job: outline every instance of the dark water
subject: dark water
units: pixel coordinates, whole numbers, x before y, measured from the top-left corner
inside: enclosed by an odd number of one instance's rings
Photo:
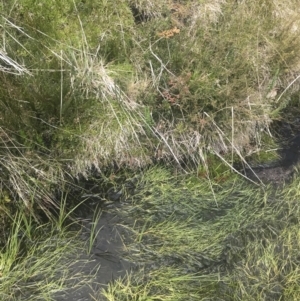
[[[275,135],[279,141],[281,141],[280,147],[277,152],[279,156],[278,160],[266,164],[262,164],[259,166],[245,167],[241,171],[250,179],[258,183],[265,184],[271,183],[276,185],[285,183],[291,180],[293,175],[295,166],[299,163],[300,159],[300,120],[298,120],[298,123],[293,124],[281,123],[277,125],[277,129],[279,127],[277,135]]]
[[[79,275],[78,280],[71,280],[74,281],[68,284],[74,287],[63,294],[58,295],[54,300],[61,301],[70,300],[79,301],[104,300],[99,291],[106,288],[108,283],[120,277],[122,277],[134,267],[132,263],[127,261],[122,257],[125,253],[124,246],[124,241],[128,242],[129,236],[125,229],[121,225],[122,222],[115,209],[115,207],[108,210],[103,209],[98,223],[95,229],[95,233],[98,233],[91,249],[90,255],[83,253],[79,256],[80,260],[76,261],[71,271],[75,275]],[[90,231],[93,219],[94,209],[90,209],[88,214],[84,212],[85,217],[81,221],[83,229],[81,238],[88,243],[90,236]],[[90,274],[92,283],[84,285],[80,284],[81,278],[86,278]]]

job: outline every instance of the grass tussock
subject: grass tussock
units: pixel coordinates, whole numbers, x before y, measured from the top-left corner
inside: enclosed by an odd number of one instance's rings
[[[299,42],[294,31],[275,13],[279,6],[269,2],[261,6],[255,4],[241,3],[237,5],[231,2],[215,1],[198,4],[190,3],[176,5],[172,3],[164,3],[166,8],[165,17],[155,17],[131,27],[132,37],[131,53],[126,58],[127,62],[111,67],[119,72],[119,76],[111,77],[121,83],[117,97],[125,106],[122,112],[113,106],[111,116],[116,119],[125,136],[109,134],[113,141],[135,141],[132,143],[108,143],[109,147],[105,154],[112,153],[117,154],[118,162],[128,164],[139,165],[153,157],[158,159],[172,157],[177,161],[189,154],[193,161],[198,163],[203,159],[202,152],[211,152],[219,154],[236,153],[238,157],[250,155],[259,151],[265,146],[261,141],[270,134],[269,126],[273,118],[278,118],[278,112],[288,105],[290,97],[297,89],[296,65],[299,58],[289,50],[296,48]],[[127,135],[128,129],[136,131],[135,139]],[[161,11],[155,8],[155,3],[151,3],[154,11]],[[121,77],[125,67],[128,71]],[[128,103],[132,111],[128,112]],[[140,3],[131,4],[139,7]],[[150,39],[144,40],[145,34]]]
[[[1,127],[18,148],[15,155],[28,161],[28,170],[35,168],[47,181],[60,183],[64,181],[60,172],[53,176],[51,163],[75,177],[94,167],[100,169],[114,160],[116,164],[134,167],[144,166],[156,160],[171,159],[177,163],[187,158],[196,165],[203,165],[208,153],[214,153],[231,166],[233,157],[239,160],[268,149],[273,142],[269,127],[273,119],[281,118],[282,111],[290,105],[297,106],[299,57],[295,51],[299,45],[297,13],[297,2],[290,0],[283,10],[280,3],[272,1],[254,3],[214,0],[198,2],[194,1],[120,1],[114,4],[102,1],[96,4],[70,1],[57,5],[50,1],[39,6],[31,5],[31,1],[24,0],[17,4],[9,1],[2,6],[1,29],[6,42],[1,54],[2,66],[1,111]],[[46,167],[37,168],[41,159]],[[45,29],[45,19],[52,20]],[[23,167],[17,174],[26,174]],[[22,188],[13,188],[21,195]],[[50,155],[50,160],[43,158]],[[39,177],[31,176],[37,181]]]
[[[136,109],[135,116],[143,116],[133,120],[141,126],[132,129],[138,132],[140,140],[146,133],[137,131],[149,118],[137,103],[148,106],[151,114],[152,143],[154,148],[160,143],[164,146],[162,152],[168,154],[179,156],[190,149],[192,154],[209,143],[217,152],[233,149],[229,142],[225,143],[228,147],[219,148],[225,139],[217,133],[212,125],[212,120],[221,127],[225,135],[242,142],[234,147],[249,149],[258,132],[256,128],[267,131],[272,113],[286,104],[285,97],[294,89],[289,89],[276,101],[276,97],[280,95],[295,78],[298,57],[290,50],[297,48],[297,24],[293,22],[290,26],[284,23],[286,19],[276,3],[267,2],[263,5],[243,3],[237,5],[230,1],[208,1],[201,3],[190,2],[176,5],[170,1],[163,3],[131,1],[128,5],[134,5],[138,10],[142,7],[155,15],[160,16],[143,23],[134,25],[130,19],[130,10],[123,5],[124,18],[115,6],[102,3],[106,9],[99,23],[99,30],[103,32],[100,43],[95,46],[96,52],[90,49],[91,31],[79,6],[69,3],[68,10],[73,5],[76,17],[71,19],[78,34],[82,39],[82,44],[70,52],[70,45],[63,44],[58,40],[54,40],[47,32],[39,43],[52,57],[49,62],[57,71],[56,82],[60,91],[62,76],[61,71],[64,75],[63,91],[58,92],[56,106],[58,111],[71,111],[78,101],[68,97],[70,92],[78,97],[79,93],[86,98],[106,99],[108,95]],[[119,55],[110,58],[107,38],[112,38],[110,34],[103,26],[113,21],[112,14],[116,15],[123,35],[118,34],[113,38],[120,44]],[[190,141],[195,141],[195,132],[200,132],[200,138],[196,150],[188,148]],[[168,38],[162,33],[175,27],[180,30]],[[87,5],[86,9],[96,13],[98,6]],[[26,35],[19,44],[19,47],[27,47]],[[68,29],[64,28],[56,33],[64,37]],[[123,111],[123,120],[131,117]],[[290,9],[286,14],[293,20]],[[61,99],[60,92],[65,95],[67,99]],[[71,90],[65,86],[71,81]],[[140,91],[133,96],[132,89]],[[115,76],[111,75],[111,70],[115,70]],[[60,20],[61,16],[57,13],[56,18]],[[53,42],[49,50],[48,42]],[[30,37],[38,34],[33,31]],[[160,12],[165,7],[164,15]],[[111,99],[105,106],[110,106]],[[7,35],[11,34],[8,27]],[[146,41],[143,36],[149,37]]]

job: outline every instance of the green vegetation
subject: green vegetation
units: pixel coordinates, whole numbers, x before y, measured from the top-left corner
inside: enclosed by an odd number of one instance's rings
[[[269,186],[264,189],[260,189],[238,178],[221,186],[213,182],[214,194],[210,191],[210,182],[190,176],[174,176],[171,171],[156,167],[145,172],[138,186],[139,193],[132,198],[131,203],[122,214],[133,217],[135,221],[123,226],[131,229],[134,241],[127,246],[130,259],[142,265],[142,269],[114,282],[104,294],[108,300],[267,300],[281,300],[284,295],[285,300],[297,300],[299,293],[299,272],[298,263],[300,209],[299,204],[299,179],[297,174],[292,182],[282,190]]]
[[[232,0],[119,0],[115,1],[69,0],[62,1],[46,0],[1,0],[0,5],[0,141],[0,220],[3,227],[0,256],[0,297],[6,300],[52,300],[57,292],[62,290],[72,270],[67,253],[76,255],[83,247],[65,222],[73,216],[84,191],[81,179],[95,179],[101,190],[120,186],[128,198],[128,206],[118,213],[124,217],[124,226],[132,232],[133,243],[128,243],[129,259],[141,263],[141,269],[111,284],[103,294],[110,300],[282,300],[297,300],[299,278],[297,253],[298,245],[298,171],[292,183],[276,188],[251,183],[241,176],[238,166],[250,166],[273,162],[278,158],[277,149],[281,146],[272,129],[273,121],[293,122],[299,111],[300,34],[299,3],[295,0],[236,1]],[[87,248],[89,254],[98,233],[96,222],[102,215],[97,211]],[[136,173],[134,193],[127,191],[125,177]]]
[[[91,281],[93,274],[87,275],[81,274],[76,266],[79,262],[83,265],[85,259],[79,257],[79,254],[84,254],[85,247],[83,242],[75,239],[80,235],[78,231],[72,231],[64,226],[64,230],[58,230],[55,226],[50,223],[44,224],[38,224],[25,212],[20,211],[11,217],[13,223],[10,231],[5,233],[5,245],[1,247],[0,264],[0,276],[1,280],[0,289],[0,296],[1,300],[54,300],[53,298],[64,292],[67,292],[69,288],[75,289],[84,285],[88,285]]]

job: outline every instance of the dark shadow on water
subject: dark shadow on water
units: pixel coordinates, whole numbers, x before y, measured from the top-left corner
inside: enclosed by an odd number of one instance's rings
[[[260,166],[251,166],[251,168],[244,166],[241,170],[246,176],[257,183],[272,184],[276,185],[285,183],[291,180],[293,176],[294,171],[294,167],[299,163],[300,157],[300,120],[292,124],[281,122],[277,122],[275,126],[276,130],[275,136],[280,142],[280,148],[278,151],[279,159],[273,162],[265,164],[261,164]]]

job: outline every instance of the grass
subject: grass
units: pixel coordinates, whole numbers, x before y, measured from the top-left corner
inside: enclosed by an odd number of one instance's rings
[[[115,5],[102,0],[98,3],[70,1],[57,5],[52,1],[36,6],[29,0],[23,0],[17,5],[12,0],[2,4],[1,29],[6,43],[1,56],[6,65],[1,73],[2,83],[0,97],[3,161],[4,172],[12,179],[3,183],[11,196],[21,198],[26,204],[30,203],[29,196],[34,194],[41,207],[45,196],[48,203],[53,203],[53,187],[58,184],[62,190],[65,182],[81,174],[87,177],[92,167],[99,170],[113,161],[119,166],[138,168],[161,160],[177,162],[188,161],[192,167],[207,166],[206,158],[216,155],[231,167],[235,161],[251,160],[251,156],[264,157],[259,155],[277,147],[270,131],[271,119],[280,119],[284,109],[297,103],[299,57],[295,51],[299,44],[297,19],[292,10],[281,10],[278,3],[269,1],[262,5],[243,3],[236,5],[234,1],[186,1],[179,4],[172,1],[118,1]],[[290,0],[288,4],[296,10],[297,2]],[[52,20],[45,29],[44,19]]]
[[[144,301],[149,300],[183,300],[186,298],[193,300],[197,300],[203,289],[201,286],[196,287],[192,285],[195,282],[204,282],[203,286],[207,288],[210,286],[210,291],[215,289],[214,281],[216,284],[218,280],[217,275],[213,276],[201,277],[194,275],[178,275],[178,270],[170,268],[169,269],[163,268],[162,269],[154,271],[146,275],[142,273],[141,275],[135,276],[130,276],[124,281],[117,280],[114,285],[110,285],[107,291],[102,294],[110,301],[123,300],[135,300],[133,301],[142,300]],[[210,281],[210,285],[207,285],[206,281]],[[189,288],[189,292],[186,291],[187,285]],[[147,281],[147,285],[142,284]]]
[[[135,244],[128,246],[133,261],[143,262],[143,270],[111,285],[104,295],[110,300],[201,300],[215,300],[216,292],[225,300],[279,300],[283,294],[286,300],[294,300],[298,291],[297,249],[298,193],[297,178],[280,192],[268,187],[255,187],[233,175],[239,173],[234,164],[241,162],[244,166],[272,161],[279,146],[272,133],[271,126],[274,120],[294,119],[299,109],[299,35],[298,0],[288,0],[283,7],[280,1],[230,1],[219,0],[189,1],[127,0],[97,2],[70,0],[59,3],[43,0],[38,6],[31,0],[0,2],[0,28],[2,39],[0,54],[0,130],[1,208],[22,201],[11,234],[2,253],[3,263],[3,298],[20,299],[18,288],[29,287],[37,298],[48,297],[62,286],[51,273],[68,275],[69,262],[58,264],[72,245],[64,231],[66,220],[72,212],[66,212],[67,200],[60,202],[57,197],[74,188],[75,179],[86,178],[96,170],[103,175],[104,168],[137,170],[148,167],[142,175],[131,205],[123,212],[135,218],[135,224],[128,224],[135,238]],[[158,162],[177,167],[179,175],[163,168],[148,168],[152,164]],[[41,210],[47,214],[53,225],[36,226]],[[33,238],[45,228],[50,229],[43,243],[35,242]],[[90,252],[96,234],[94,225],[88,248]],[[58,222],[51,215],[52,208],[60,212]],[[46,264],[44,258],[57,252],[52,261]],[[3,219],[12,214],[6,209]],[[25,253],[19,256],[19,251],[24,249]]]
[[[100,220],[102,213],[101,209],[97,207],[96,207],[91,224],[90,231],[89,239],[87,245],[87,253],[90,254],[91,254],[92,250],[93,247],[97,238],[98,237],[101,230],[101,228],[100,227],[97,231],[97,226]]]
[[[126,226],[135,238],[133,243],[127,246],[130,260],[140,264],[140,269],[111,284],[104,294],[108,300],[281,300],[283,296],[287,300],[297,300],[298,292],[297,285],[300,275],[297,263],[299,209],[298,194],[299,179],[296,175],[294,180],[283,189],[274,191],[274,187],[268,186],[264,190],[241,180],[229,181],[221,187],[217,184],[213,185],[219,206],[216,206],[208,181],[189,176],[175,176],[169,171],[157,167],[146,171],[139,184],[141,192],[133,197],[131,205],[122,215],[134,217],[134,221]]]
[[[75,13],[70,20],[76,35],[69,34],[71,24],[62,29],[50,28],[55,33],[41,30],[38,8],[32,17],[35,27],[25,27],[34,42],[32,46],[44,49],[40,54],[44,58],[43,65],[34,69],[40,76],[27,77],[21,85],[29,87],[41,87],[33,100],[32,89],[27,91],[25,100],[40,114],[45,127],[50,122],[51,139],[60,141],[62,135],[66,141],[61,146],[66,149],[71,135],[75,131],[81,141],[88,141],[80,146],[83,150],[92,145],[89,149],[90,159],[86,160],[79,156],[77,170],[84,172],[85,166],[82,161],[97,163],[110,161],[109,153],[118,152],[116,161],[120,163],[141,165],[154,155],[146,148],[151,144],[151,151],[159,148],[158,157],[172,156],[179,159],[188,153],[197,160],[198,150],[210,147],[217,152],[232,152],[232,146],[224,137],[232,137],[240,143],[234,147],[247,150],[245,155],[257,150],[261,130],[267,134],[273,111],[279,112],[284,106],[281,102],[288,103],[289,92],[297,87],[296,77],[286,77],[286,69],[296,67],[297,56],[289,52],[290,40],[297,46],[293,31],[283,24],[284,17],[274,18],[272,12],[277,7],[268,2],[264,8],[246,4],[235,5],[230,1],[206,1],[202,3],[188,2],[178,5],[171,2],[135,1],[120,2],[120,7],[102,2],[99,7],[88,3],[81,7],[75,2],[69,1],[59,9],[66,14],[72,9]],[[102,41],[96,45],[94,41],[94,32],[86,22],[85,10],[91,12],[94,19],[101,5],[104,12],[98,22]],[[129,7],[134,7],[142,13],[151,16],[150,21],[135,25]],[[103,134],[102,128],[113,128],[112,132],[102,139],[91,139],[95,128]],[[169,38],[165,38],[159,33],[172,29],[176,24],[180,32]],[[265,37],[273,25],[282,37],[279,43],[277,36]],[[8,39],[18,40],[9,27],[3,26]],[[46,86],[42,70],[54,71]],[[120,30],[110,33],[107,29],[108,24],[119,24]],[[29,48],[26,34],[19,43],[18,47]],[[220,126],[225,136],[216,134],[213,121]],[[58,11],[53,13],[59,24],[65,17]],[[30,64],[38,64],[31,57],[20,54]],[[55,127],[63,123],[66,130],[54,131]],[[117,54],[113,55],[115,43],[121,45]],[[288,81],[279,95],[283,80],[280,75]],[[17,7],[11,6],[11,14],[17,14]],[[27,7],[29,1],[25,1],[18,9]],[[67,33],[69,38],[69,44],[62,40]],[[104,109],[104,114],[90,114]],[[50,99],[48,94],[52,94],[50,103],[41,99]],[[18,20],[26,25],[27,18]],[[273,95],[278,94],[277,106]],[[96,152],[100,154],[98,158],[93,158]],[[91,127],[86,126],[88,122],[93,123]],[[237,26],[242,27],[243,31],[237,30]],[[200,56],[197,49],[203,49]],[[45,16],[50,12],[45,8]],[[117,145],[111,141],[121,141]],[[30,137],[33,141],[38,137]]]
[[[60,232],[50,224],[38,224],[24,212],[19,212],[10,218],[13,218],[14,222],[5,244],[0,252],[0,276],[1,280],[0,291],[0,299],[5,300],[54,300],[54,297],[66,292],[71,288],[77,287],[89,283],[91,276],[84,276],[76,270],[76,264],[81,260],[79,254],[84,253],[84,247],[83,242],[75,238],[80,234],[65,229]]]

